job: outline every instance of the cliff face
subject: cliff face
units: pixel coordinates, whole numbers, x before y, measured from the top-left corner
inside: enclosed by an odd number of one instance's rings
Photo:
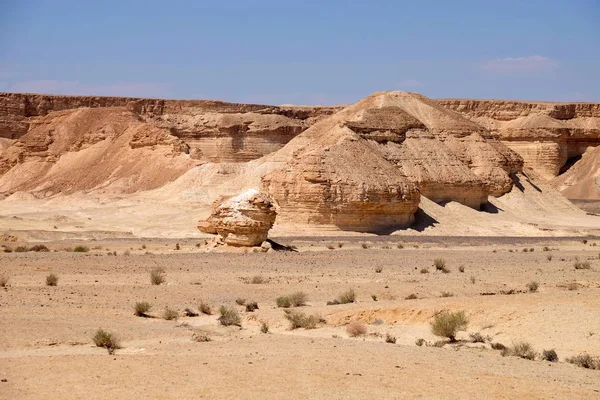
[[[40,95],[35,94],[0,93],[0,138],[19,139],[29,131],[43,117],[52,112],[82,108],[109,108],[122,107],[133,113],[141,120],[170,131],[173,135],[185,141],[190,147],[190,153],[195,159],[218,162],[242,162],[261,157],[279,149],[295,136],[318,120],[335,112],[336,107],[282,107],[197,100],[173,100],[109,97]]]
[[[589,148],[600,145],[600,103],[561,103],[479,100],[437,100],[438,104],[457,112],[486,128],[501,141],[522,156],[526,166],[533,169],[546,179],[551,179],[559,175]]]

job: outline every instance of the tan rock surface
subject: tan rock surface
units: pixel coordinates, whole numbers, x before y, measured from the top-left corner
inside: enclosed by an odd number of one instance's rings
[[[198,222],[198,229],[205,233],[218,233],[226,244],[234,246],[258,246],[267,239],[268,233],[274,223],[277,214],[275,205],[270,196],[254,189],[250,189],[240,194],[229,198],[222,198],[215,201],[211,215],[207,220]]]

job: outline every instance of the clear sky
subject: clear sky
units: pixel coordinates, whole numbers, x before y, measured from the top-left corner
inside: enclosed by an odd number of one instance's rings
[[[417,91],[434,98],[448,97],[600,102],[600,0],[404,1],[381,0],[363,1],[340,0],[278,1],[128,0],[0,0],[0,91],[205,99],[272,104],[330,104],[354,102],[375,91],[388,90]]]

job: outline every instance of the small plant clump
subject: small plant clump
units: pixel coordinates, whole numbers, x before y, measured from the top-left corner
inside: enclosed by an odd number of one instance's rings
[[[204,302],[200,302],[199,306],[198,307],[201,313],[205,314],[206,315],[212,315],[212,311],[210,306],[208,304]]]
[[[585,261],[586,262],[576,261],[574,264],[574,268],[577,270],[587,270],[591,269],[591,266],[589,262]]]
[[[212,340],[206,333],[202,332],[197,332],[192,335],[192,340],[195,340],[193,341],[201,343],[204,342],[209,342]]]
[[[335,305],[353,303],[356,301],[356,294],[353,289],[349,289],[348,291],[344,292],[341,294],[335,299],[327,302],[327,305]]]
[[[14,249],[14,252],[19,252],[17,253],[23,252],[27,252],[27,247],[23,246],[19,246]]]
[[[78,245],[73,248],[73,252],[89,252],[89,248],[86,246],[82,245]]]
[[[529,291],[529,292],[533,293],[537,292],[539,287],[539,283],[536,281],[532,281],[527,284],[527,288]]]
[[[548,261],[552,261],[553,257],[553,256],[552,254],[548,254],[546,257]]]
[[[426,343],[425,339],[421,338],[417,338],[419,339],[416,339],[415,344],[416,345],[420,347],[424,345]]]
[[[296,292],[286,296],[277,297],[276,301],[277,307],[284,308],[305,306],[308,299],[308,296],[303,292]]]
[[[474,332],[476,333],[471,333],[469,334],[470,340],[471,342],[476,343],[485,343],[487,339],[488,341],[490,338],[483,335],[479,332]]]
[[[389,334],[386,334],[385,342],[388,343],[395,344],[397,339],[396,338],[396,337],[388,333]]]
[[[426,267],[424,267],[420,269],[420,273],[422,274],[426,274],[430,272],[428,268]]]
[[[535,360],[537,354],[532,345],[527,342],[522,341],[520,342],[516,342],[510,347],[506,348],[502,350],[502,356],[514,356],[530,360]]]
[[[38,244],[38,245],[31,246],[28,251],[39,252],[48,252],[50,251],[47,246]]]
[[[175,310],[167,307],[163,313],[163,319],[168,320],[177,320],[179,317],[179,313]]]
[[[404,245],[400,243],[398,245],[397,243],[397,248],[400,249],[404,249]]]
[[[219,310],[220,316],[218,319],[222,326],[230,326],[234,325],[237,326],[241,326],[241,319],[238,313],[234,308],[223,306],[221,306]]]
[[[285,314],[285,318],[290,322],[290,329],[294,330],[300,328],[310,329],[314,329],[317,327],[318,323],[323,321],[321,317],[317,315],[310,315],[308,316],[304,313],[300,311],[290,310],[284,310]]]
[[[276,303],[277,307],[282,308],[287,308],[291,307],[291,301],[289,297],[287,296],[281,296],[276,299]]]
[[[58,276],[52,273],[53,274],[49,274],[46,278],[46,285],[49,286],[57,286],[58,282]]]
[[[464,273],[465,269],[465,268],[464,266],[460,266],[458,269],[460,273]]]
[[[262,320],[260,329],[261,333],[265,334],[269,333],[269,326],[267,322],[263,321]]]
[[[326,247],[328,248],[326,249],[333,250],[337,247],[336,246],[332,244],[328,244]]]
[[[435,315],[434,319],[431,323],[431,330],[434,335],[448,338],[452,342],[456,342],[456,334],[460,331],[466,330],[469,322],[465,311],[450,312],[448,311],[443,311]]]
[[[151,284],[154,285],[160,285],[166,281],[165,271],[164,268],[158,267],[151,269],[150,276]]]
[[[175,247],[175,251],[176,249],[177,251],[181,249],[180,244],[178,243],[176,243]]]
[[[587,354],[579,354],[581,355],[574,356],[566,359],[567,362],[578,366],[584,368],[594,370],[600,370],[600,358],[595,358]]]
[[[357,322],[352,322],[346,325],[346,330],[350,337],[364,336],[367,332],[367,328],[364,324]]]
[[[441,292],[441,297],[452,297],[455,295],[451,292],[450,292],[445,291]]]
[[[92,339],[94,343],[97,347],[103,347],[107,349],[109,354],[113,354],[115,350],[120,348],[119,341],[115,334],[105,331],[102,329],[98,329]]]
[[[7,287],[10,279],[9,280],[9,276],[6,274],[2,273],[1,275],[0,273],[0,287]]]
[[[370,247],[371,246],[366,243],[362,243],[361,246],[363,249],[369,249]]]
[[[137,302],[134,307],[134,313],[136,316],[143,317],[147,317],[147,313],[151,308],[151,304],[147,302]]]
[[[267,280],[263,277],[259,275],[257,275],[252,277],[250,283],[253,284],[263,284],[267,282]]]
[[[189,308],[185,308],[184,311],[184,315],[187,317],[198,317],[199,315],[200,314],[196,312]]]
[[[382,267],[376,267],[375,270],[376,273],[381,273],[383,269]]]
[[[245,305],[246,301],[244,298],[237,298],[235,301],[235,303],[241,306]]]
[[[541,357],[541,359],[546,361],[553,362],[557,362],[559,359],[557,354],[555,350],[553,349],[549,350],[543,350]]]
[[[411,300],[418,299],[418,296],[415,294],[413,293],[405,297],[405,300]]]
[[[251,302],[247,302],[245,305],[246,312],[253,312],[258,309],[259,309],[257,302],[253,301],[249,301]]]

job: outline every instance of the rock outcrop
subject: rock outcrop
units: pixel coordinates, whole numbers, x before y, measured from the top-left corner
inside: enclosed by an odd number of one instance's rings
[[[383,92],[372,95],[324,120],[317,123],[297,137],[271,158],[281,164],[262,178],[262,189],[271,194],[281,207],[280,220],[297,223],[321,225],[333,225],[342,230],[382,233],[395,230],[411,223],[419,202],[419,193],[437,202],[456,201],[477,209],[486,202],[489,195],[499,196],[509,191],[513,185],[509,174],[520,172],[523,159],[492,137],[485,129],[453,112],[444,109],[424,96],[403,92]]]
[[[526,166],[534,170],[545,179],[549,180],[563,173],[569,167],[589,148],[600,146],[600,103],[562,103],[485,100],[468,100],[437,100],[438,104],[458,112],[489,130],[494,136],[523,157]]]
[[[259,246],[267,239],[268,233],[275,221],[277,213],[275,205],[271,197],[254,189],[250,189],[240,194],[229,198],[222,198],[215,201],[211,215],[206,221],[199,221],[198,228],[201,232],[220,235],[226,244],[234,246]]]

